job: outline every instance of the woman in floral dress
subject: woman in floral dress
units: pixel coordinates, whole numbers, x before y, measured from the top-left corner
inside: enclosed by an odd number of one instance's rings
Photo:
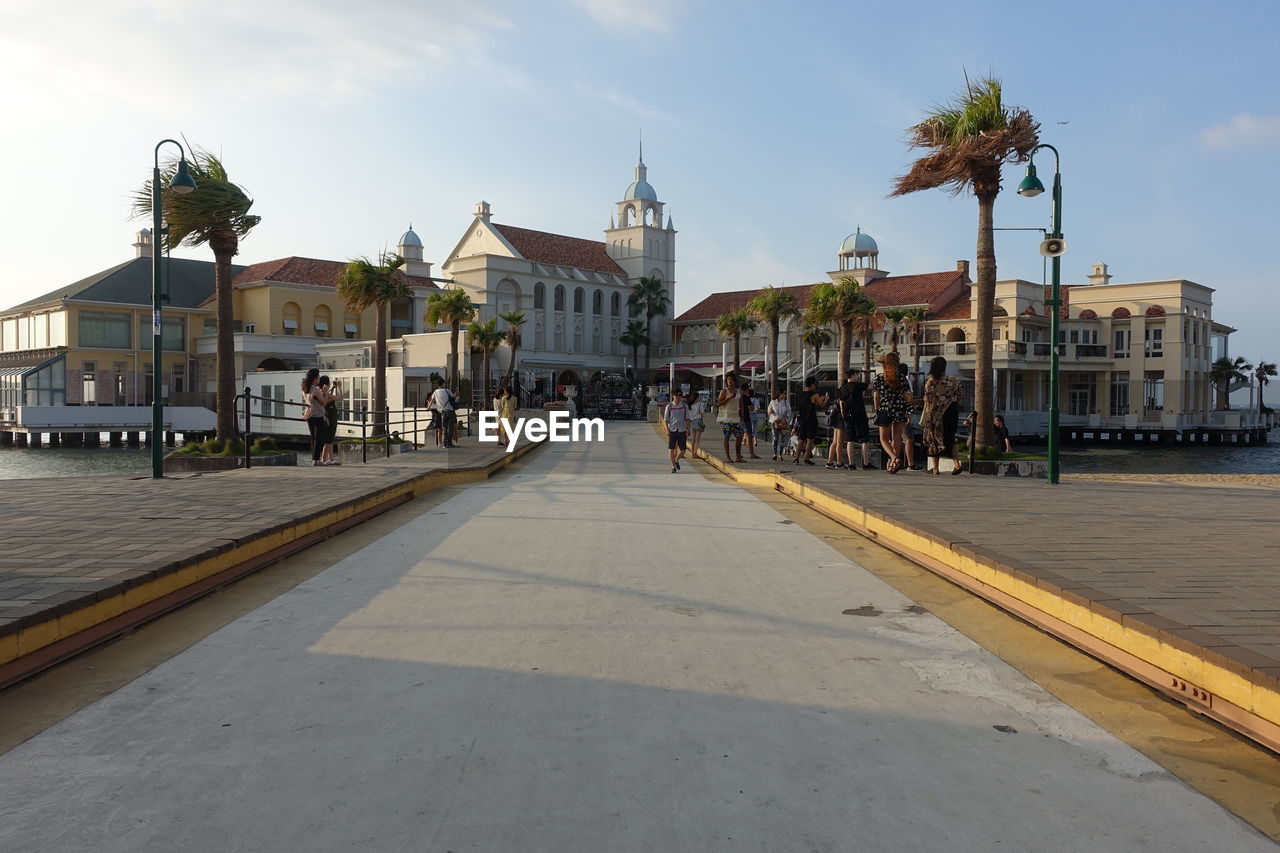
[[[886,470],[895,475],[902,467],[902,451],[905,428],[910,419],[909,391],[903,376],[898,353],[890,351],[879,360],[883,368],[883,373],[875,377],[871,384],[875,414],[875,424],[878,428],[882,448],[888,459]]]
[[[926,450],[931,462],[931,472],[936,475],[940,474],[940,458],[944,455],[951,455],[953,462],[952,474],[960,474],[961,468],[956,451],[955,437],[958,424],[959,400],[963,393],[958,378],[946,374],[947,360],[940,355],[931,360],[929,376],[924,389],[925,405],[921,420]]]

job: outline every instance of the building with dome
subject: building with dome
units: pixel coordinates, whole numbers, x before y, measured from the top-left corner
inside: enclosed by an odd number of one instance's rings
[[[489,202],[479,202],[461,239],[440,266],[444,276],[471,294],[482,321],[516,309],[526,313],[519,356],[520,386],[549,397],[558,386],[589,384],[602,373],[638,372],[628,347],[619,342],[630,318],[626,302],[633,286],[642,276],[660,279],[674,310],[675,300],[675,228],[647,175],[642,152],[633,179],[612,211],[603,241],[580,238],[495,222]],[[659,316],[652,323],[652,366],[655,370],[672,342],[670,316]],[[508,354],[505,347],[496,354],[494,371],[505,371]]]
[[[1209,376],[1213,360],[1228,353],[1228,337],[1235,329],[1213,319],[1212,288],[1183,279],[1115,284],[1106,264],[1095,264],[1085,283],[1063,286],[1059,338],[1062,424],[1069,434],[1107,441],[1154,435],[1164,439],[1203,440],[1217,429],[1249,431],[1255,414],[1220,411]],[[837,248],[837,269],[826,274],[832,283],[851,277],[877,305],[881,327],[868,342],[855,340],[850,366],[859,367],[893,347],[894,328],[883,319],[886,308],[924,309],[918,341],[907,326],[897,328],[897,349],[904,363],[919,377],[934,356],[945,356],[949,372],[960,377],[971,407],[975,368],[976,304],[966,259],[948,270],[896,276],[879,268],[878,243],[859,227]],[[1014,278],[996,282],[993,334],[996,410],[1004,414],[1014,434],[1044,435],[1047,429],[1050,348],[1046,285]],[[719,383],[728,348],[714,327],[718,315],[743,308],[759,289],[713,293],[676,317],[674,359],[677,381],[699,386]],[[799,318],[782,325],[779,349],[779,373],[798,381],[807,374],[835,383],[838,335],[833,327],[831,344],[821,352],[818,362],[801,346]],[[763,325],[740,342],[743,361],[738,373],[765,381],[767,330]],[[798,309],[807,308],[814,284],[783,288],[794,295]]]

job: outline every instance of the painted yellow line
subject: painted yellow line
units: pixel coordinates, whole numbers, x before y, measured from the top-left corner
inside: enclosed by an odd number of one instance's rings
[[[742,471],[704,452],[699,457],[717,471],[743,485],[777,490],[1028,620],[1186,704],[1192,710],[1219,720],[1273,750],[1280,751],[1280,689],[1270,680],[1241,666],[1224,665],[1185,645],[1176,645],[1154,628],[1139,628],[1105,606],[1091,607],[1088,602],[1012,568],[930,536],[827,491],[781,473]]]

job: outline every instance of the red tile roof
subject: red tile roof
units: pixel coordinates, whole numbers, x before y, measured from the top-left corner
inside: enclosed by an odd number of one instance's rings
[[[941,321],[971,319],[971,308],[970,304],[972,287],[966,285],[961,288],[960,294],[934,312],[931,312],[927,319]]]
[[[598,271],[624,276],[626,272],[609,256],[603,242],[571,237],[494,223],[493,227],[525,258],[531,261]]]
[[[1071,289],[1077,285],[1060,285],[1060,293],[1059,320],[1069,319],[1070,293]],[[1050,316],[1048,303],[1051,299],[1051,287],[1046,286],[1044,289],[1044,297],[1045,306],[1042,314],[1046,317]]]
[[[931,304],[953,285],[968,280],[958,270],[944,272],[887,277],[873,280],[862,289],[880,308]],[[719,315],[743,308],[750,299],[759,293],[758,289],[714,293],[677,317],[676,321],[714,320]],[[814,284],[780,288],[795,297],[797,307],[802,310],[808,306]]]
[[[233,288],[260,282],[294,283],[321,286],[336,287],[339,275],[348,262],[290,256],[285,258],[253,264],[243,269],[233,280]],[[402,278],[412,287],[438,287],[431,279],[417,276],[411,276],[401,273]],[[216,301],[216,294],[206,299],[204,305]]]
[[[1092,309],[1083,309],[1079,315],[1079,319],[1097,319],[1097,313]]]
[[[1149,318],[1166,317],[1166,309],[1162,306],[1157,304],[1153,304],[1146,309],[1145,316]]]

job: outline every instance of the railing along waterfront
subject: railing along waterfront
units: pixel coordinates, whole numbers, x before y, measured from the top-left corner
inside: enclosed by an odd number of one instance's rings
[[[381,412],[365,409],[340,406],[337,427],[349,427],[353,439],[355,430],[359,428],[362,462],[368,462],[368,448],[371,442],[370,430],[382,426],[382,435],[374,435],[372,440],[384,446],[383,458],[390,458],[393,439],[404,439],[404,431],[410,436],[409,441],[415,447],[426,442],[419,442],[419,434],[425,434],[430,425],[432,410],[415,407],[394,410],[385,406]],[[242,393],[235,396],[236,420],[245,449],[245,468],[251,467],[251,447],[253,435],[253,401],[258,401],[264,411],[270,403],[272,414],[258,413],[259,421],[284,421],[306,425],[307,419],[301,416],[295,417],[280,413],[288,407],[305,410],[309,407],[303,403],[251,394],[251,389],[246,387]],[[459,428],[467,431],[468,435],[474,434],[475,408],[459,410]],[[381,415],[380,420],[370,423],[370,414]],[[268,431],[260,429],[258,435],[271,436]],[[343,414],[353,418],[345,420],[341,418]]]

